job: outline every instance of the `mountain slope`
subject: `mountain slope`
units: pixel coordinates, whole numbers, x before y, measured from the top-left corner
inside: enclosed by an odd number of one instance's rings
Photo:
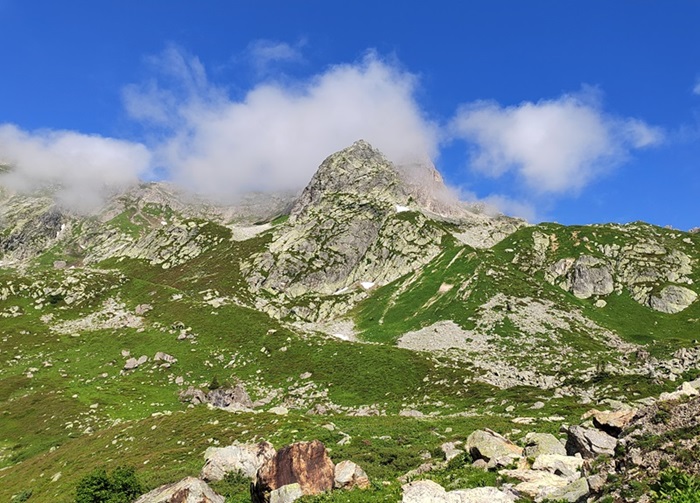
[[[145,184],[114,197],[100,214],[87,216],[65,210],[46,193],[32,195],[3,192],[0,226],[0,500],[31,490],[31,501],[72,501],[74,485],[96,465],[133,464],[148,488],[199,472],[205,448],[212,445],[266,439],[278,446],[296,440],[321,439],[331,447],[334,460],[349,458],[359,462],[377,484],[369,498],[396,500],[400,490],[396,478],[439,454],[443,441],[463,441],[474,429],[486,426],[512,436],[523,428],[556,433],[562,422],[574,423],[594,403],[624,402],[633,406],[698,375],[697,328],[700,317],[700,235],[641,224],[566,227],[554,224],[531,225],[503,216],[489,216],[453,199],[432,165],[396,166],[362,140],[326,159],[300,197],[244,198],[235,205],[217,205],[191,199],[165,184]],[[187,403],[187,393],[206,392],[220,383],[224,389],[245,388],[248,398],[241,411]],[[230,501],[249,501],[247,487],[235,486]]]

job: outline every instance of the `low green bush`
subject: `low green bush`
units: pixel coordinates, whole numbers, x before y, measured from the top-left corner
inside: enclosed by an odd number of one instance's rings
[[[97,468],[81,479],[77,485],[75,503],[130,503],[135,499],[143,492],[143,488],[137,478],[133,467],[118,467],[110,474],[103,468]]]
[[[667,503],[700,503],[700,478],[686,473],[673,467],[661,473],[657,482],[654,487],[655,496],[655,501]]]

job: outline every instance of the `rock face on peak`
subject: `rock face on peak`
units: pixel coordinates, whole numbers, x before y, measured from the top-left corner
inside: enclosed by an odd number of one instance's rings
[[[322,164],[294,206],[287,224],[280,229],[267,251],[254,258],[249,267],[249,283],[254,290],[264,290],[276,296],[280,294],[294,298],[311,292],[324,295],[330,295],[361,284],[366,288],[391,281],[425,264],[439,253],[442,239],[449,234],[443,227],[423,214],[395,166],[382,154],[364,141],[358,141],[350,147],[328,157]]]
[[[394,204],[406,205],[409,198],[398,172],[382,153],[363,140],[359,140],[349,147],[329,156],[320,166],[292,208],[290,219],[291,223],[314,212],[314,207],[326,202],[327,197],[336,194],[355,195],[369,201],[374,200]]]
[[[366,141],[361,140],[330,156],[323,162],[292,208],[287,224],[277,229],[268,250],[253,257],[244,267],[250,287],[262,300],[256,306],[276,316],[288,314],[276,307],[305,295],[328,298],[346,293],[364,295],[364,291],[390,282],[423,266],[438,255],[446,242],[462,241],[473,246],[490,246],[524,225],[523,221],[506,217],[495,218],[471,211],[453,195],[443,182],[442,177],[429,162],[397,167]],[[336,301],[326,310],[310,305],[306,309],[293,300],[295,314],[305,320],[331,318],[344,310]]]

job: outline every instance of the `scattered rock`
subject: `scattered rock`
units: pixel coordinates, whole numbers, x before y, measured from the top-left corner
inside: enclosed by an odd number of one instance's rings
[[[243,385],[239,383],[232,388],[220,388],[210,391],[207,395],[208,403],[215,407],[233,410],[251,409],[253,403]]]
[[[631,421],[634,417],[638,409],[622,409],[615,411],[601,411],[593,410],[588,412],[584,417],[588,416],[593,418],[593,422],[595,427],[605,432],[614,437],[618,437],[622,431]]]
[[[417,410],[413,409],[402,409],[399,413],[400,416],[407,417],[424,417],[423,413]]]
[[[289,484],[298,483],[304,495],[312,495],[331,490],[334,485],[335,473],[334,466],[327,453],[324,444],[317,440],[310,442],[298,442],[278,450],[272,458],[267,460],[257,472],[255,484],[251,488],[252,503],[263,503],[269,501],[269,495],[273,491]]]
[[[520,469],[516,470],[501,470],[499,473],[521,481],[519,484],[515,485],[514,490],[532,498],[543,498],[554,492],[558,489],[566,487],[570,483],[567,479],[558,476],[546,471]]]
[[[449,461],[465,452],[461,449],[457,448],[455,442],[446,442],[441,445],[441,449],[445,456],[445,461]]]
[[[207,449],[204,454],[205,464],[200,475],[201,478],[206,481],[215,481],[222,480],[228,472],[237,472],[253,480],[261,466],[275,455],[275,450],[272,444],[268,442],[262,442],[257,444],[241,444],[235,443],[229,446],[221,448],[213,447]]]
[[[409,483],[402,486],[403,494],[402,503],[446,503],[448,502],[446,490],[441,485],[429,480],[422,480]]]
[[[334,487],[342,489],[351,489],[357,487],[361,489],[365,489],[369,487],[370,483],[366,474],[362,468],[353,462],[348,460],[345,460],[335,465],[334,478]]]
[[[682,311],[691,305],[697,299],[698,294],[692,290],[678,285],[667,285],[658,295],[651,295],[647,303],[649,307],[657,311],[672,314]]]
[[[584,478],[580,478],[564,487],[548,493],[544,497],[548,500],[560,502],[564,501],[574,503],[584,502],[589,494],[590,490],[587,480]]]
[[[289,410],[285,407],[283,406],[276,406],[269,409],[270,413],[283,416],[288,414]]]
[[[184,402],[189,402],[195,405],[200,404],[207,403],[208,400],[206,395],[201,389],[190,386],[188,389],[179,393],[179,399]]]
[[[269,503],[290,503],[300,498],[304,495],[300,485],[297,483],[291,483],[283,486],[270,492]]]
[[[488,463],[483,459],[478,459],[473,462],[471,466],[475,468],[486,470],[488,470]]]
[[[589,486],[590,491],[597,493],[602,491],[607,481],[607,474],[603,473],[598,473],[590,476],[586,478]]]
[[[581,475],[580,471],[584,461],[582,457],[553,454],[542,454],[536,458],[532,466],[532,470],[544,470],[572,481],[579,479]]]
[[[136,315],[140,316],[144,314],[153,309],[153,307],[149,304],[140,304],[135,307],[134,312]]]
[[[163,361],[168,363],[173,364],[177,362],[176,358],[166,353],[162,352],[157,352],[154,357],[154,361]]]
[[[455,490],[447,493],[448,503],[511,503],[517,500],[515,496],[493,487],[478,487],[478,488]]]
[[[137,368],[142,365],[148,361],[148,357],[146,355],[142,355],[137,359],[132,357],[127,360],[123,368],[125,370],[132,370]]]
[[[528,433],[525,437],[526,445],[524,451],[524,455],[529,458],[535,458],[543,454],[566,455],[566,450],[563,444],[554,435],[545,433]]]
[[[489,463],[490,467],[501,466],[506,466],[522,456],[522,449],[509,440],[495,432],[489,429],[473,431],[467,439],[466,448],[474,459],[484,459]]]
[[[225,498],[212,490],[207,483],[198,478],[188,477],[176,483],[163,485],[144,495],[138,498],[134,503],[224,503]]]
[[[607,295],[613,292],[614,288],[614,284],[612,274],[610,268],[601,260],[591,256],[581,255],[574,263],[571,271],[569,277],[571,284],[570,290],[577,298],[588,298],[594,295]]]
[[[685,382],[680,385],[675,392],[666,392],[662,393],[659,397],[659,401],[664,401],[677,400],[684,397],[695,396],[700,394],[697,388],[693,386],[690,382]]]
[[[580,426],[572,426],[567,431],[568,437],[566,445],[566,450],[569,455],[573,455],[579,453],[585,458],[594,458],[600,455],[606,455],[613,456],[617,441],[615,438],[602,431],[597,430]]]

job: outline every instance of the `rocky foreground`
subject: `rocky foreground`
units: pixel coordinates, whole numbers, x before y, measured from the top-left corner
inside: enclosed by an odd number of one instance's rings
[[[664,468],[675,467],[700,475],[700,379],[680,385],[676,392],[666,393],[638,410],[619,402],[612,402],[610,411],[593,409],[584,415],[586,421],[579,425],[561,426],[562,438],[548,433],[527,433],[520,439],[520,445],[489,429],[475,430],[466,440],[443,443],[441,447],[445,461],[429,461],[400,477],[403,503],[511,503],[518,501],[594,502],[599,501],[651,501],[652,496],[649,492],[639,493],[639,483],[655,480]],[[366,490],[372,484],[363,469],[349,459],[334,464],[322,442],[315,441],[294,443],[276,451],[271,443],[241,444],[210,448],[204,453],[205,463],[198,477],[191,477],[158,488],[139,498],[136,503],[223,503],[225,499],[210,488],[208,482],[223,480],[232,472],[250,479],[251,503],[290,503],[302,497],[340,490]],[[449,464],[470,463],[474,468],[499,472],[502,483],[497,487],[482,487],[447,490],[429,478],[431,471],[446,468]],[[368,491],[367,501],[373,500]]]

